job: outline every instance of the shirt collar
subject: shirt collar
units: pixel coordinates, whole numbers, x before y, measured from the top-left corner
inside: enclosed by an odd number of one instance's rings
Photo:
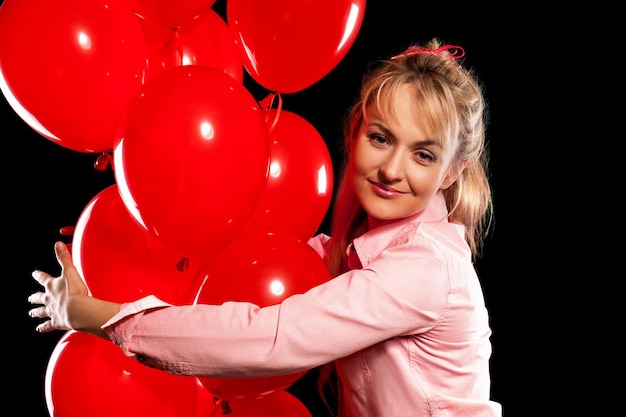
[[[384,221],[380,223],[374,228],[357,237],[348,248],[348,257],[355,256],[351,252],[355,251],[362,266],[366,266],[384,250],[407,224],[419,222],[439,222],[448,223],[447,217],[448,211],[443,193],[440,190],[432,199],[428,206],[423,210],[411,216],[401,219]]]

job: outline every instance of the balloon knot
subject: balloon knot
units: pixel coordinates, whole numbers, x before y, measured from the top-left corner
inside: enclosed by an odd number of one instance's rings
[[[185,272],[189,267],[189,258],[184,257],[179,261],[178,261],[176,265],[176,269],[181,272]]]
[[[113,170],[113,160],[112,156],[108,153],[107,152],[103,152],[103,153],[99,155],[94,163],[94,168],[99,171],[105,171],[109,165]]]

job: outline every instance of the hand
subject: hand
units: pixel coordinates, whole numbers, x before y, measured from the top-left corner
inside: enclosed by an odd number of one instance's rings
[[[42,271],[37,270],[32,273],[33,278],[44,287],[44,291],[36,292],[29,296],[28,300],[32,305],[40,305],[29,310],[30,317],[49,319],[39,323],[36,327],[37,332],[49,332],[55,330],[68,330],[73,328],[73,318],[70,314],[70,305],[75,298],[85,296],[89,297],[88,289],[72,262],[71,252],[63,242],[57,242],[54,247],[57,259],[62,268],[60,277],[54,277]]]

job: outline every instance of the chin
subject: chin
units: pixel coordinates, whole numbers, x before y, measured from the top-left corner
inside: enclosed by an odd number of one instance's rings
[[[393,210],[389,210],[382,207],[366,207],[366,210],[369,216],[379,220],[394,220],[400,218],[407,217]]]

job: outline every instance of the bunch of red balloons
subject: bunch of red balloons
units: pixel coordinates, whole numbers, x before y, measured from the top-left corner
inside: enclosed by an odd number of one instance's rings
[[[77,220],[72,245],[74,260],[93,296],[126,303],[151,293],[173,304],[249,301],[261,306],[278,303],[290,294],[300,293],[331,278],[324,262],[306,243],[319,227],[330,204],[333,185],[332,160],[322,137],[306,119],[282,107],[282,95],[299,92],[320,80],[338,64],[353,44],[365,12],[365,0],[273,0],[227,0],[225,19],[213,9],[215,0],[5,0],[0,7],[0,89],[12,108],[29,126],[45,138],[72,151],[108,155],[116,182],[93,197]],[[228,379],[177,376],[148,368],[124,356],[114,345],[70,330],[62,337],[51,356],[45,378],[46,400],[51,417],[192,416],[311,416],[305,406],[286,391],[303,373],[268,378]],[[244,72],[272,94],[260,102],[243,86]]]

